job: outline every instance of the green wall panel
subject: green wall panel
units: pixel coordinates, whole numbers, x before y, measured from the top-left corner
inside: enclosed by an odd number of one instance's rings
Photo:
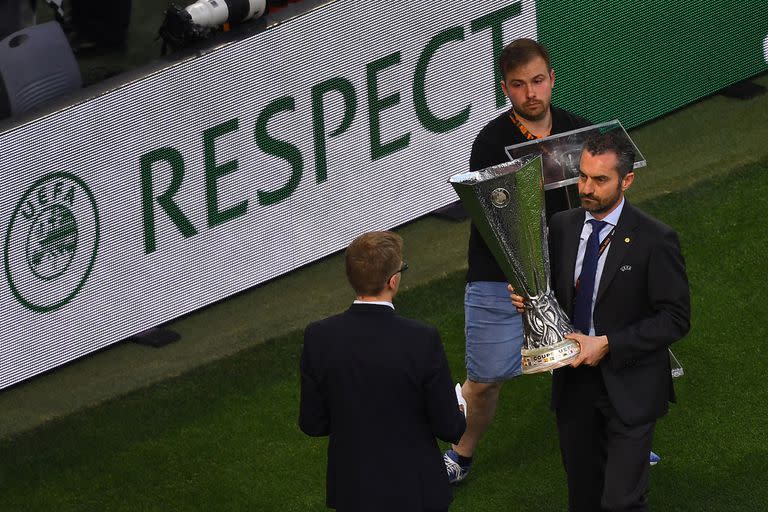
[[[537,3],[538,39],[550,49],[556,74],[555,103],[587,117],[596,122],[619,118],[626,127],[634,127],[768,69],[764,54],[764,41],[768,33],[768,2],[763,0],[719,1],[620,1],[600,0],[584,2],[568,2],[560,0],[542,0]]]

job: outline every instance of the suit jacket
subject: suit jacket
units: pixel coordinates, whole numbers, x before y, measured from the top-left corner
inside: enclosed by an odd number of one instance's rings
[[[398,316],[388,305],[353,304],[346,312],[309,325],[305,330],[301,366],[300,428],[310,436],[329,436],[327,471],[327,505],[340,511],[418,511],[447,508],[452,498],[442,455],[435,438],[457,443],[465,430],[465,418],[459,410],[445,353],[437,329],[425,324]]]
[[[667,413],[669,401],[675,401],[668,351],[669,345],[683,337],[690,328],[690,303],[688,281],[677,235],[672,229],[630,205],[626,200],[606,257],[594,307],[593,320],[596,335],[608,335],[609,351],[599,365],[608,396],[621,421],[630,425],[651,422]],[[559,302],[571,318],[575,295],[574,272],[580,236],[585,218],[585,210],[578,208],[556,214],[551,221],[549,235],[553,285]],[[579,386],[579,369],[565,367],[554,371],[551,407],[556,411],[566,388]]]

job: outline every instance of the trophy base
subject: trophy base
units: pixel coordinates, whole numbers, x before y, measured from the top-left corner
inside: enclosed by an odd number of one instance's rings
[[[576,341],[569,339],[565,339],[555,345],[529,350],[524,349],[521,351],[522,355],[522,374],[528,374],[538,373],[551,370],[567,365],[580,352],[580,347]]]

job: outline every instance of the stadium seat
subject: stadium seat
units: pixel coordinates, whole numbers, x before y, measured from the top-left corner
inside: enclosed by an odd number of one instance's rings
[[[66,37],[60,25],[56,21],[23,28],[0,41],[0,78],[4,82],[5,98],[0,98],[0,104],[6,101],[11,115],[18,115],[26,113],[49,101],[81,88],[82,80],[79,67]]]

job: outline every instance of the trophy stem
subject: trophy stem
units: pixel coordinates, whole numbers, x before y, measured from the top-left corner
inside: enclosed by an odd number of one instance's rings
[[[522,357],[522,370],[524,374],[536,373],[546,371],[566,365],[580,352],[580,346],[576,341],[565,338],[566,334],[574,330],[568,321],[566,314],[559,306],[552,290],[547,286],[539,295],[529,296],[523,318],[524,328],[524,343],[521,351]]]

